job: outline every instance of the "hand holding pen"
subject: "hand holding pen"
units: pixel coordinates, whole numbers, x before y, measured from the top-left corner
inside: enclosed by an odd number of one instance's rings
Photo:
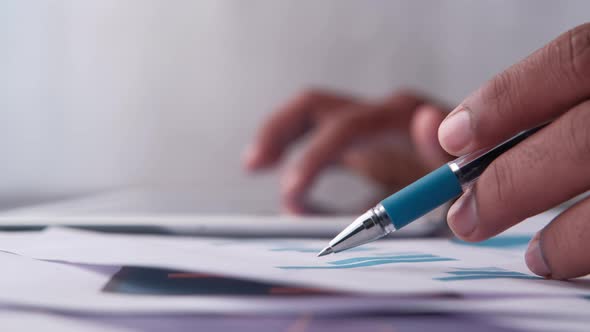
[[[497,76],[467,98],[445,119],[439,130],[440,144],[452,155],[463,155],[496,144],[520,131],[554,119],[548,126],[497,158],[481,176],[474,186],[451,207],[448,216],[449,225],[457,236],[468,241],[479,241],[497,234],[530,216],[540,213],[590,189],[590,24],[585,24],[561,35],[555,40]],[[590,274],[590,199],[587,198],[568,209],[537,234],[530,243],[526,256],[527,265],[535,274],[558,279],[575,277]]]
[[[520,62],[495,77],[466,99],[448,115],[439,128],[439,140],[444,149],[451,154],[464,156],[438,169],[384,200],[374,208],[362,215],[334,239],[319,255],[340,251],[375,240],[408,224],[435,207],[463,193],[448,212],[448,223],[457,236],[468,241],[480,241],[495,235],[529,217],[549,209],[590,189],[590,24],[585,24],[566,33]],[[565,211],[533,237],[525,256],[527,264],[534,273],[549,278],[564,279],[590,274],[590,198],[585,198]]]

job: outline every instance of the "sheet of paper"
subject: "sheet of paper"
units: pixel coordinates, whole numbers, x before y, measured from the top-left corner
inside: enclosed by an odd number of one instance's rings
[[[211,278],[206,279],[202,273],[198,275],[178,272],[168,273],[161,279],[154,279],[154,270],[144,271],[132,266],[101,266],[42,261],[7,253],[0,253],[0,265],[2,269],[0,288],[0,306],[34,310],[48,310],[72,313],[101,313],[105,314],[140,313],[178,314],[195,313],[203,314],[238,313],[242,314],[311,312],[317,313],[381,311],[383,307],[396,313],[440,311],[429,304],[439,300],[425,301],[390,298],[372,298],[353,296],[331,296],[319,294],[305,294],[271,293],[272,287],[262,283],[254,283],[236,279]],[[251,291],[244,294],[245,286],[249,287]],[[282,290],[303,291],[295,288]],[[187,285],[190,280],[199,282]],[[219,292],[212,292],[213,287]],[[448,301],[457,300],[449,297]],[[204,285],[201,279],[208,283]]]
[[[588,279],[582,279],[575,282],[566,282],[542,279],[531,274],[526,267],[523,260],[524,249],[530,238],[530,234],[511,234],[475,245],[444,239],[422,240],[407,240],[401,239],[380,241],[349,251],[317,259],[315,254],[325,245],[324,241],[317,240],[189,238],[149,236],[114,235],[62,229],[51,229],[37,234],[4,234],[0,236],[0,249],[33,258],[40,259],[99,265],[160,267],[177,270],[216,274],[349,293],[389,295],[410,295],[457,294],[461,295],[484,294],[500,294],[513,295],[518,294],[589,295]]]
[[[380,241],[347,254],[316,262],[315,251],[322,241],[206,239],[141,236],[117,236],[52,228],[48,232],[0,234],[0,248],[42,260],[0,252],[0,266],[4,267],[0,286],[0,303],[31,309],[49,309],[69,312],[136,313],[224,313],[257,314],[314,312],[314,314],[352,312],[436,313],[443,312],[497,313],[522,317],[518,323],[530,325],[534,317],[548,315],[567,317],[568,324],[585,324],[590,300],[586,290],[587,280],[565,283],[539,280],[524,271],[516,271],[529,234],[513,234],[476,246],[440,240],[402,241]],[[384,293],[372,297],[374,287],[365,283],[366,279],[383,284]],[[404,283],[394,287],[386,285],[390,280]],[[154,272],[157,267],[175,270]],[[183,280],[200,281],[196,283],[176,283]],[[332,278],[330,283],[323,282],[325,277]],[[488,259],[495,264],[490,267]],[[360,296],[349,292],[366,294]]]
[[[425,296],[397,297],[369,296],[363,297],[344,295],[326,296],[315,294],[298,294],[304,296],[284,296],[290,293],[272,293],[259,285],[249,286],[250,294],[243,294],[244,288],[238,288],[233,296],[211,294],[211,288],[219,289],[220,283],[207,284],[208,295],[196,294],[192,285],[187,293],[178,294],[178,284],[174,284],[173,280],[194,277],[186,273],[171,275],[164,284],[172,283],[174,287],[168,288],[164,285],[146,285],[146,279],[134,279],[130,267],[76,265],[35,260],[7,253],[0,253],[0,265],[4,268],[0,285],[0,305],[9,310],[37,312],[50,311],[74,316],[81,315],[101,315],[121,317],[125,314],[142,315],[178,315],[195,314],[254,315],[291,314],[316,316],[352,313],[356,315],[376,313],[382,316],[387,313],[397,315],[408,313],[413,315],[422,314],[468,313],[480,315],[484,318],[503,316],[502,325],[510,326],[512,317],[520,318],[516,323],[530,325],[544,317],[552,317],[552,326],[556,327],[558,323],[567,326],[580,326],[589,322],[588,313],[589,298],[575,296],[463,296]],[[79,326],[62,319],[42,316],[40,321],[57,326]],[[231,280],[231,286],[221,284],[227,293],[236,287],[236,280]],[[16,323],[9,317],[0,317],[1,325]],[[207,277],[199,273],[193,282]],[[150,281],[163,282],[153,279],[153,272]],[[116,276],[125,276],[122,281]],[[40,318],[33,315],[30,319]],[[167,289],[168,293],[159,291]]]

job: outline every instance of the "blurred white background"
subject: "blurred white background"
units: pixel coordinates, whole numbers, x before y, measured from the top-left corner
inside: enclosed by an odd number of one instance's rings
[[[278,190],[276,174],[248,178],[240,168],[240,154],[262,120],[283,100],[308,87],[324,87],[366,96],[382,96],[401,86],[412,86],[454,104],[495,73],[530,53],[562,32],[589,19],[590,1],[346,1],[134,0],[81,1],[77,0],[4,0],[0,2],[0,207],[64,195],[122,188],[147,187],[195,192],[204,212],[253,211],[263,206],[275,210]]]

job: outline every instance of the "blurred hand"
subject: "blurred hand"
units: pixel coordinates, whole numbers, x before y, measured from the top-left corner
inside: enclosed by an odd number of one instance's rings
[[[552,123],[495,160],[483,174],[472,189],[464,194],[451,208],[448,215],[449,224],[457,236],[469,241],[479,241],[494,235],[527,218],[550,208],[590,189],[590,22],[563,34],[555,40],[497,76],[463,101],[445,120],[440,127],[439,136],[442,146],[451,154],[462,155],[481,148],[495,145],[520,131],[553,119]],[[565,211],[534,237],[525,256],[528,267],[538,275],[559,279],[581,276],[590,273],[590,198],[586,198]]]
[[[292,213],[315,213],[314,204],[307,199],[307,193],[325,168],[336,165],[366,177],[390,191],[413,181],[431,169],[447,161],[449,157],[439,146],[436,131],[446,113],[444,108],[411,92],[398,92],[383,100],[369,101],[324,91],[313,90],[297,96],[277,109],[263,124],[257,133],[254,142],[244,151],[243,164],[246,169],[252,171],[276,166],[290,147],[306,134],[310,135],[300,158],[288,167],[282,176],[281,187],[283,208]]]

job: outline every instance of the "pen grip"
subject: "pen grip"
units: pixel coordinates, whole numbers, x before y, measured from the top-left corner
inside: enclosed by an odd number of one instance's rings
[[[395,229],[399,229],[424,215],[448,201],[458,196],[462,193],[462,189],[458,179],[447,164],[446,164],[406,187],[383,200],[381,203],[390,218]]]

